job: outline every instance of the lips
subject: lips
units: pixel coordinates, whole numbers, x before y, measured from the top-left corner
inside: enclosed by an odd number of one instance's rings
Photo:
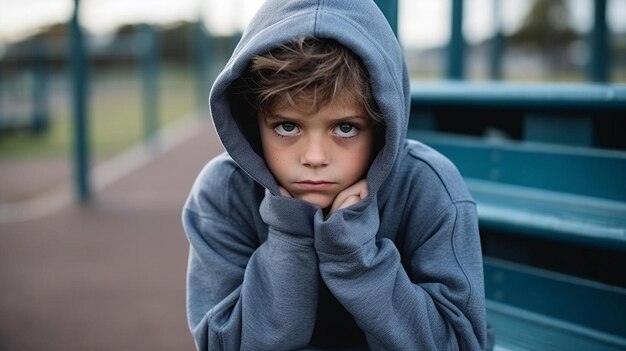
[[[297,187],[303,190],[318,190],[316,191],[326,190],[332,188],[336,183],[332,182],[322,181],[317,181],[307,180],[305,181],[295,182],[296,187]]]

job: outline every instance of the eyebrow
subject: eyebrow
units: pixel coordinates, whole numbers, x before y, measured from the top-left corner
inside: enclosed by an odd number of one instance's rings
[[[278,114],[271,113],[262,117],[266,120],[281,120],[296,121],[304,119],[308,119],[305,117],[301,118],[297,117],[293,117],[280,115]],[[342,116],[335,118],[333,118],[333,121],[339,121],[362,120],[368,120],[369,118],[368,116],[357,114],[359,115],[354,115]]]

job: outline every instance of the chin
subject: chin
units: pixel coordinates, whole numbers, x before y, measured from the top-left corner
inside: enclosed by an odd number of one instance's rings
[[[308,194],[301,197],[299,198],[301,199],[308,202],[318,206],[323,209],[327,208],[331,206],[334,199],[334,198],[331,197],[327,195],[315,194]]]

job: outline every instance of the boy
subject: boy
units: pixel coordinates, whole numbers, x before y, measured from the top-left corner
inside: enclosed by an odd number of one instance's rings
[[[227,152],[208,163],[197,179],[183,211],[183,224],[191,245],[188,272],[188,319],[198,350],[280,350],[310,348],[343,348],[401,350],[461,349],[478,350],[487,348],[482,263],[475,206],[454,166],[437,152],[417,142],[405,140],[409,109],[409,82],[401,50],[383,15],[372,1],[319,0],[266,1],[252,21],[226,67],[215,82],[209,100],[215,127]]]

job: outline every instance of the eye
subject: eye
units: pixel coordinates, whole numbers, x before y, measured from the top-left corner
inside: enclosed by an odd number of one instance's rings
[[[339,136],[344,138],[348,138],[356,136],[359,132],[359,128],[355,125],[350,123],[342,123],[338,125],[334,129],[333,133]]]
[[[274,131],[279,135],[282,136],[293,136],[298,134],[299,132],[299,128],[293,123],[288,122],[284,122],[279,124],[274,127]]]

